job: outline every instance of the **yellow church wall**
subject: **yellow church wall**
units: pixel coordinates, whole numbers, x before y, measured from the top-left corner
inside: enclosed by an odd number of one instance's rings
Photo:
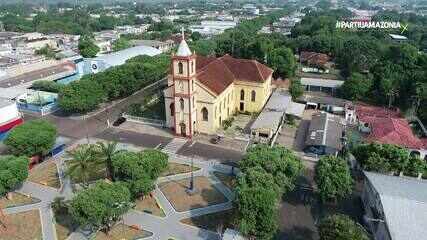
[[[240,112],[260,112],[268,99],[271,93],[271,78],[270,78],[263,83],[256,83],[239,81],[235,82],[234,92],[235,98],[234,96],[235,104],[235,109]],[[252,101],[252,91],[255,91],[255,101]],[[244,107],[243,111],[240,111],[240,103],[244,103]],[[244,92],[244,100],[241,100],[241,93],[242,89]]]

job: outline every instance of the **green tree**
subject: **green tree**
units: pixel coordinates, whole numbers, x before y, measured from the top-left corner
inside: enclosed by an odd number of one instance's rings
[[[426,170],[427,172],[427,162],[419,157],[420,156],[412,156],[409,161],[408,164],[405,169],[405,175],[416,177],[419,175],[417,174],[423,174]]]
[[[254,167],[256,168],[247,169],[246,173],[239,177],[238,184],[236,188],[236,199],[238,214],[239,230],[244,234],[254,236],[258,239],[271,239],[277,230],[278,225],[277,223],[278,217],[277,213],[278,199],[280,195],[278,191],[279,188],[276,184],[273,176],[260,167]]]
[[[105,163],[107,171],[107,177],[112,180],[114,181],[115,180],[114,173],[113,160],[114,156],[120,152],[121,151],[117,149],[117,142],[110,142],[106,143],[102,142],[98,142],[97,145],[97,149],[101,157]]]
[[[197,53],[198,55],[207,56],[215,56],[215,54],[217,50],[217,44],[215,41],[211,40],[197,40],[199,41],[190,42],[189,44],[191,49]]]
[[[49,59],[54,59],[56,55],[56,52],[49,46],[47,45],[42,48],[35,51],[35,54],[40,55],[42,55]]]
[[[366,144],[357,146],[352,152],[363,168],[365,170],[370,171],[374,171],[378,172],[387,173],[391,171],[398,173],[406,169],[409,161],[409,152],[405,149],[395,145],[387,144],[369,143],[371,144]]]
[[[333,215],[325,218],[321,222],[319,226],[319,232],[320,240],[369,240],[366,232],[363,227],[359,224],[355,223],[352,219],[345,215],[339,214]]]
[[[297,67],[296,63],[295,58],[291,49],[285,47],[281,47],[273,50],[270,55],[270,59],[268,61],[269,65],[274,69],[276,75],[285,78],[291,77],[295,76],[295,71]]]
[[[290,83],[289,91],[294,101],[304,94],[304,87],[301,83],[300,79],[295,79],[291,80],[291,85]]]
[[[118,51],[132,47],[131,46],[131,45],[129,41],[127,39],[120,37],[119,39],[113,42],[113,46],[112,47],[113,51]]]
[[[80,145],[79,147],[67,153],[70,159],[66,162],[68,163],[68,168],[66,174],[72,178],[72,179],[76,179],[77,183],[81,181],[84,186],[88,186],[88,183],[90,179],[91,174],[95,173],[96,166],[101,163],[98,158],[98,154],[96,150],[94,145]]]
[[[239,166],[242,172],[246,172],[250,168],[256,167],[260,167],[273,176],[275,180],[275,182],[284,193],[289,191],[293,189],[295,185],[295,180],[300,174],[303,168],[303,166],[300,160],[292,151],[280,146],[273,146],[271,149],[268,145],[260,144],[253,147],[249,148],[243,159],[239,162]]]
[[[315,173],[315,180],[318,187],[321,198],[324,201],[331,199],[341,199],[345,198],[351,194],[353,185],[353,181],[351,176],[349,167],[346,161],[340,157],[328,156],[323,156],[319,161],[316,166]]]
[[[96,45],[92,39],[86,36],[82,36],[79,41],[78,46],[79,51],[82,56],[86,58],[91,58],[95,57],[100,50],[100,48]]]
[[[134,197],[139,197],[147,194],[154,189],[154,182],[160,174],[163,171],[167,168],[168,156],[165,154],[157,150],[145,150],[139,153],[123,151],[117,154],[113,158],[113,168],[114,166],[116,180],[120,180],[126,182]]]
[[[339,90],[340,96],[346,99],[353,100],[363,100],[367,98],[369,94],[372,89],[372,81],[369,76],[366,76],[362,74],[358,73],[352,73],[350,77],[346,80]]]
[[[192,31],[191,36],[192,41],[197,41],[201,39],[202,37],[202,35],[198,32],[193,32]]]
[[[106,96],[104,91],[102,87],[98,81],[92,81],[93,76],[89,76],[88,78],[83,78],[77,81],[75,81],[65,86],[60,90],[58,103],[62,110],[66,112],[73,113],[85,113],[95,109],[105,100]]]
[[[73,219],[82,226],[90,226],[96,229],[100,229],[105,232],[108,233],[114,223],[120,219],[120,216],[127,212],[131,205],[131,195],[129,189],[123,184],[119,182],[115,183],[108,183],[100,181],[89,188],[79,192],[77,194],[72,200],[70,206],[70,213]]]
[[[61,88],[65,86],[64,84],[52,81],[44,80],[39,80],[34,82],[33,81],[31,88],[37,90],[51,92],[55,93],[59,93],[61,89]]]
[[[17,156],[25,155],[26,156],[43,155],[47,154],[51,150],[55,143],[57,135],[56,127],[52,124],[45,120],[35,120],[31,121],[28,121],[23,124],[13,128],[4,143],[9,149],[11,153]]]
[[[7,193],[14,190],[17,187],[28,177],[28,166],[29,162],[28,158],[23,156],[19,157],[4,155],[6,156],[0,156],[0,197],[4,196]]]

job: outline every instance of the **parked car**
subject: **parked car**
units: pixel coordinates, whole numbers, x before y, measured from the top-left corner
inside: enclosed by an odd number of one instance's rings
[[[126,118],[122,117],[119,117],[113,124],[113,126],[118,126],[124,123],[125,121],[126,123]]]
[[[214,144],[218,144],[221,140],[223,137],[219,135],[214,136],[216,137],[211,138],[210,142]]]

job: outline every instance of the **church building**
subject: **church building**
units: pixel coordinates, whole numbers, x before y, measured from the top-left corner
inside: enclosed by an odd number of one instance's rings
[[[231,118],[234,112],[260,112],[271,94],[271,83],[273,70],[266,66],[254,60],[238,59],[226,55],[219,58],[200,56],[190,50],[184,38],[183,38],[176,53],[172,55],[170,75],[168,77],[168,87],[164,91],[166,115],[166,125],[174,130],[176,135],[191,138],[195,133],[214,134],[218,128],[222,126],[224,120]]]

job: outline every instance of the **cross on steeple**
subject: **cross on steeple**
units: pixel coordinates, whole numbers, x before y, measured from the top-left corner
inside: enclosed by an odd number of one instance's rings
[[[181,28],[182,40],[185,40],[185,34],[184,27]]]

